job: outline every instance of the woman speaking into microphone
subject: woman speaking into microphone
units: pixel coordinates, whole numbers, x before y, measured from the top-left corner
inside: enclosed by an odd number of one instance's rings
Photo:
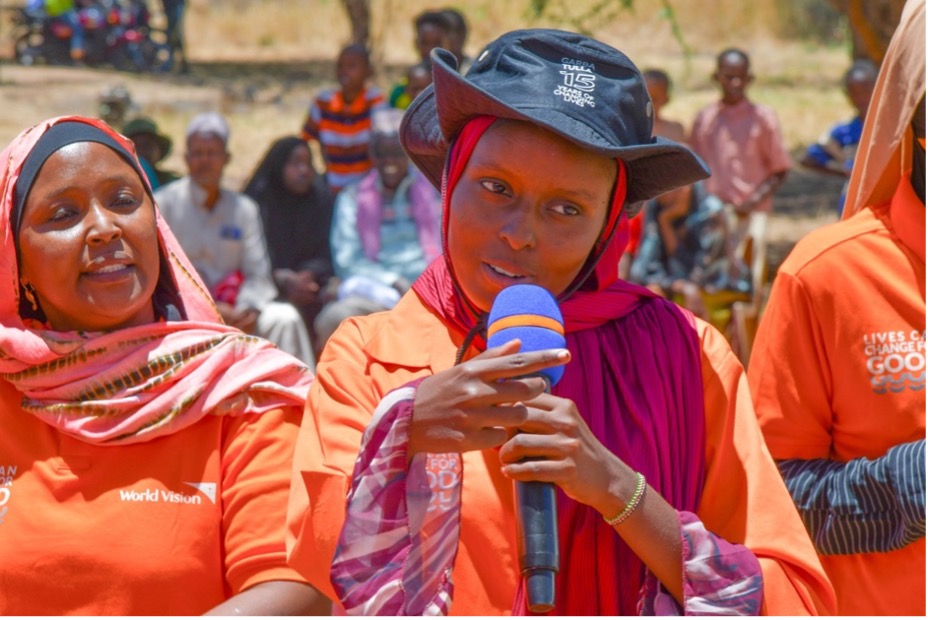
[[[584,36],[552,29],[509,32],[487,46],[464,77],[455,71],[453,56],[442,49],[432,52],[434,83],[408,109],[400,135],[410,158],[443,193],[443,255],[434,261],[392,311],[345,321],[326,346],[312,385],[297,447],[288,527],[290,564],[352,614],[525,614],[528,606],[518,570],[513,480],[556,484],[560,564],[553,613],[560,615],[632,615],[640,613],[728,613],[793,615],[834,611],[834,595],[758,429],[742,368],[720,333],[675,305],[618,278],[618,262],[627,239],[627,206],[708,176],[706,166],[684,146],[651,136],[652,108],[641,73],[622,52]],[[556,296],[564,319],[566,347],[521,353],[519,340],[486,349],[486,318],[499,292],[514,284],[536,284]],[[538,370],[564,364],[564,375],[548,394]]]

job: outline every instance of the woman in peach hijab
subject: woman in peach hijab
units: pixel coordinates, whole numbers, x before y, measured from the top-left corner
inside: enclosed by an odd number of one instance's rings
[[[786,480],[838,596],[839,615],[925,615],[925,129],[925,0],[909,0],[882,66],[853,168],[843,221],[819,230],[800,241],[779,270],[749,365],[749,383],[768,446]]]
[[[22,132],[0,155],[0,511],[0,615],[95,615],[294,614],[329,609],[310,585],[285,564],[284,522],[291,460],[303,403],[313,376],[301,362],[264,341],[223,324],[212,299],[160,215],[130,142],[97,119],[69,117],[48,120]]]

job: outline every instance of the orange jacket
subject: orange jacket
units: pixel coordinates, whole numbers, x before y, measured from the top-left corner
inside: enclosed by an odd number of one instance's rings
[[[925,209],[904,178],[890,206],[862,210],[851,218],[819,230],[801,240],[779,270],[753,349],[750,365],[750,381],[756,409],[772,456],[779,459],[831,459],[842,462],[861,457],[878,458],[895,445],[925,438],[925,312]],[[840,614],[887,615],[925,615],[925,538],[893,552],[822,556],[822,562],[836,590]]]
[[[329,569],[344,516],[346,495],[363,432],[377,404],[386,393],[418,377],[429,375],[451,367],[463,335],[446,327],[411,291],[389,312],[348,319],[329,340],[312,387],[298,441],[288,523],[289,558],[292,565],[329,597],[335,596],[329,581]],[[707,424],[706,476],[699,516],[708,529],[732,542],[744,544],[758,556],[765,576],[765,612],[779,616],[833,611],[833,595],[810,541],[777,470],[764,445],[750,401],[743,370],[721,334],[700,321]],[[456,615],[494,615],[510,613],[518,579],[511,481],[501,475],[496,450],[465,452],[460,543],[453,576],[455,591],[452,612]]]

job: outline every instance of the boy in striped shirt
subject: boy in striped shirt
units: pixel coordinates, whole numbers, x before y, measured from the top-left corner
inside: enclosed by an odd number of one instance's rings
[[[388,107],[383,93],[376,87],[366,85],[372,74],[369,52],[361,44],[351,44],[342,49],[337,60],[336,73],[340,87],[322,91],[312,103],[301,133],[303,139],[318,141],[326,164],[326,176],[333,192],[337,192],[347,185],[360,179],[371,169],[372,163],[368,153],[370,137],[370,119],[372,110]]]

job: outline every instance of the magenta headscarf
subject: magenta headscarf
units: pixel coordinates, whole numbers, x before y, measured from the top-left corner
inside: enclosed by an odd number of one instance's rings
[[[623,208],[628,180],[624,163],[620,161],[613,201],[604,228],[583,270],[560,303],[565,322],[566,341],[573,358],[552,393],[573,401],[598,440],[645,478],[675,509],[696,512],[701,494],[704,463],[704,410],[700,347],[692,315],[641,287],[618,279],[618,263],[629,236]],[[576,502],[559,492],[558,506],[561,561],[555,615],[636,615],[644,587],[658,587],[640,560],[594,509]],[[474,330],[480,318],[457,284],[451,257],[447,254],[432,263],[412,287],[418,295],[452,327],[466,334]],[[477,143],[496,118],[484,116],[469,121],[454,142],[444,176],[442,196],[442,240],[446,243],[451,195]],[[512,608],[515,615],[528,613],[521,585]],[[473,340],[481,350],[485,345],[482,334]]]

